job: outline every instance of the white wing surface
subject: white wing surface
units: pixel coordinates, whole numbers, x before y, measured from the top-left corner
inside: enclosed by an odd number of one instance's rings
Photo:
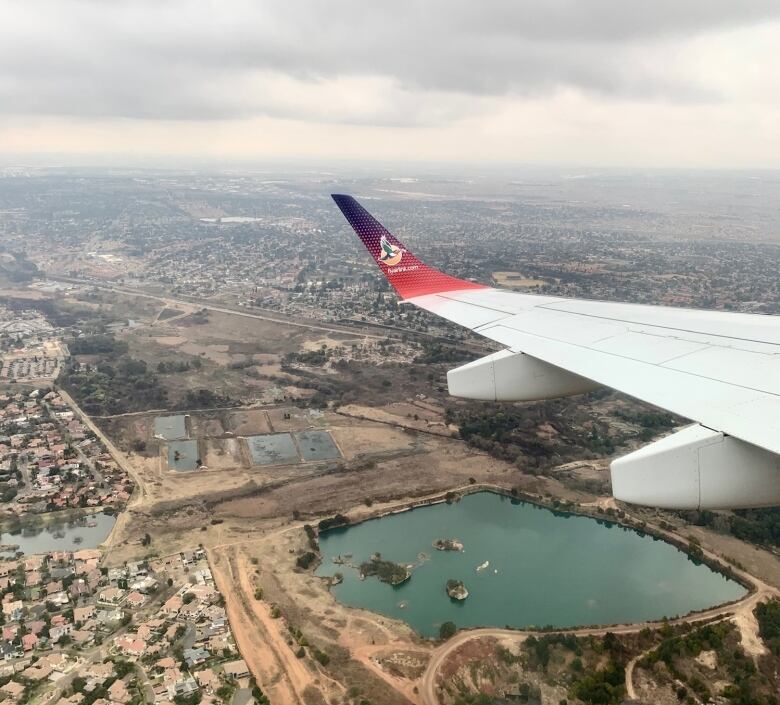
[[[700,423],[702,432],[678,433],[680,439],[655,444],[612,463],[613,492],[628,501],[678,507],[729,506],[759,506],[780,503],[780,375],[780,317],[558,298],[509,292],[450,277],[422,263],[348,195],[333,197],[387,278],[404,300],[504,345],[505,351],[450,372],[450,392],[474,398],[505,400],[527,400],[578,393],[601,384]],[[403,254],[390,265],[379,250],[381,237]],[[673,487],[683,477],[683,488]]]

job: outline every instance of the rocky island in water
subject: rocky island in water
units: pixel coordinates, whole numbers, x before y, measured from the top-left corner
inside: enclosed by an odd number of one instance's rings
[[[459,580],[449,579],[446,584],[446,592],[451,599],[462,601],[468,597],[469,593],[463,582]]]
[[[433,545],[437,550],[444,551],[463,551],[464,546],[462,542],[455,538],[444,538],[446,539],[439,538],[434,541]]]
[[[370,560],[365,562],[360,565],[360,575],[361,579],[371,576],[375,576],[381,581],[395,586],[404,582],[411,577],[411,571],[408,566],[399,564],[382,559],[380,553],[373,554]]]

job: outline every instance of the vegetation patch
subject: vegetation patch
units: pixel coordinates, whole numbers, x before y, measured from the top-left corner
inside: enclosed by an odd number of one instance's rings
[[[411,577],[411,570],[406,566],[382,559],[380,554],[377,553],[372,556],[370,560],[365,562],[360,565],[360,571],[361,579],[367,577],[375,576],[381,581],[395,586],[404,582]]]

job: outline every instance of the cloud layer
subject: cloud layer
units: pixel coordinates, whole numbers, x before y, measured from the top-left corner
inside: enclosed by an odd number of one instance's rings
[[[22,117],[28,126],[43,120],[61,127],[71,120],[95,125],[124,119],[158,127],[165,123],[210,122],[217,128],[227,121],[284,121],[324,126],[418,131],[468,126],[472,134],[513,134],[509,124],[567,135],[612,132],[622,110],[628,119],[637,105],[648,107],[646,114],[671,115],[684,126],[687,114],[745,124],[778,108],[780,4],[775,0],[492,0],[401,0],[369,2],[353,0],[226,0],[4,0],[0,28],[0,149],[29,144],[32,132],[18,129]],[[567,113],[576,104],[581,114]]]
[[[675,60],[691,41],[710,32],[747,26],[780,17],[780,4],[773,0],[657,0],[653,2],[626,0],[481,0],[401,0],[377,2],[298,0],[294,2],[183,0],[69,0],[6,0],[0,30],[0,110],[12,113],[171,119],[223,119],[263,115],[390,124],[433,123],[470,111],[472,95],[535,97],[568,88],[619,98],[693,102],[724,100],[723,87],[696,74],[696,67]]]

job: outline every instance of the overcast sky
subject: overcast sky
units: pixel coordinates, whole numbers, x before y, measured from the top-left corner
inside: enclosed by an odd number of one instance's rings
[[[327,158],[451,161],[512,161],[523,163],[684,167],[780,167],[780,0],[279,0],[0,0],[0,153],[166,154],[228,158]]]

